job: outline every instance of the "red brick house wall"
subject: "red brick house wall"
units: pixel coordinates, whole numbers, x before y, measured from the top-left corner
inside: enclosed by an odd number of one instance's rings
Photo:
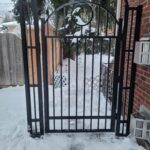
[[[141,105],[143,105],[150,109],[150,66],[142,65],[137,65],[136,78],[135,82],[134,99],[134,103],[133,110],[134,112],[138,111]],[[142,21],[141,26],[140,37],[141,37],[146,34],[150,33],[150,0],[128,0],[130,6],[138,6],[136,5],[142,4],[143,6]],[[124,4],[124,0],[122,0],[121,8],[121,16],[123,16],[124,10],[123,12]],[[129,37],[128,38],[129,40]]]

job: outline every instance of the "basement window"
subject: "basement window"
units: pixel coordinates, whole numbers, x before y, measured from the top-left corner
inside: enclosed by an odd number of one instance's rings
[[[147,35],[144,37],[139,40],[141,41],[136,42],[135,53],[134,59],[134,63],[141,65],[150,65],[150,34],[148,35]]]

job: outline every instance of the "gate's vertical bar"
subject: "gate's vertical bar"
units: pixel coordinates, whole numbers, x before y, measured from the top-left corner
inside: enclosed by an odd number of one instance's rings
[[[127,126],[127,135],[129,134],[130,126],[130,120],[133,107],[134,91],[135,84],[136,68],[136,64],[133,63],[134,57],[134,51],[133,53],[132,61],[131,76],[131,80],[130,85],[131,89],[129,97],[129,103],[128,110],[127,123],[128,121]],[[135,42],[139,40],[140,36],[140,32],[139,32],[141,27],[141,23],[142,13],[143,6],[141,5],[139,5],[136,10],[136,23],[135,28],[134,43],[133,50],[135,50]]]
[[[78,128],[78,123],[77,125],[78,119],[77,120],[78,113],[78,60],[79,46],[79,40],[77,37],[77,45],[76,58],[76,131]]]
[[[44,133],[43,117],[43,103],[42,90],[42,86],[41,71],[41,48],[40,44],[39,31],[39,19],[37,7],[37,2],[36,0],[32,0],[31,3],[31,5],[33,13],[34,24],[35,36],[36,52],[37,65],[37,69],[38,85],[38,89],[39,105],[39,111],[40,127],[40,134],[43,135]]]
[[[111,48],[111,44],[112,40],[113,39],[109,38],[109,42],[108,55],[108,62],[107,66],[108,64],[107,69],[107,81],[106,88],[107,86],[106,91],[106,100],[105,113],[106,118],[108,114],[108,104],[109,96],[108,98],[109,94],[109,80],[110,66],[110,62]],[[105,117],[105,131],[107,128],[107,120]]]
[[[98,101],[98,131],[100,128],[100,119],[99,118],[101,114],[100,115],[101,107],[101,96],[102,82],[102,58],[103,44],[103,39],[104,38],[100,39],[99,48],[100,52],[99,50],[100,54],[100,58],[99,56],[100,60],[99,67],[99,89],[98,94],[99,92]]]
[[[116,133],[117,136],[121,135],[120,132],[120,127],[121,115],[122,105],[123,95],[122,91],[123,92],[122,88],[123,86],[124,74],[124,70],[125,56],[126,42],[127,38],[128,22],[129,11],[129,7],[127,4],[125,7],[124,25],[123,34],[123,41],[121,51],[121,57],[120,62],[121,60],[120,67],[120,76],[119,81],[120,79],[119,83],[120,83],[119,88],[118,92],[119,90],[118,106],[117,118]]]
[[[63,129],[63,85],[62,81],[63,73],[63,49],[64,45],[63,44],[65,43],[61,43],[60,46],[60,69],[61,83],[61,87],[60,91],[61,99],[60,97],[61,101],[61,105],[60,103],[61,107],[61,132]]]
[[[54,56],[55,58],[54,51],[54,38],[50,39],[52,40],[52,47],[51,45],[52,49],[52,73],[53,87],[53,114],[54,120],[53,121],[54,125],[53,123],[54,127],[53,125],[55,131],[55,86],[54,88],[55,84],[54,86],[55,82],[54,84],[55,74],[55,65],[54,67],[55,63],[54,65],[55,61],[54,63],[55,59]]]
[[[32,133],[32,129],[31,114],[31,99],[30,94],[29,79],[28,61],[27,43],[26,30],[26,26],[25,21],[26,23],[25,16],[25,4],[26,4],[24,0],[22,0],[20,5],[22,5],[18,8],[20,8],[20,21],[21,29],[22,45],[23,56],[24,74],[25,84],[26,100],[27,116],[28,132],[30,132],[31,135]]]
[[[129,78],[129,74],[130,66],[131,60],[130,62],[131,56],[131,52],[127,51],[129,52],[125,52],[128,54],[126,54],[127,56],[125,64],[127,69],[126,70],[125,83],[125,85],[128,89],[129,85],[128,86]],[[131,9],[131,14],[129,19],[131,20],[129,20],[131,23],[129,29],[129,33],[128,37],[129,41],[127,44],[128,48],[129,51],[131,48],[131,43],[133,32],[132,34],[133,30],[132,32],[133,28],[133,26],[134,18],[133,20],[134,16],[134,10],[135,12],[134,8],[132,11]],[[129,99],[128,98],[128,93],[130,93],[129,90],[126,89],[124,95],[125,93],[124,100],[124,105],[122,111],[122,115],[124,121],[126,118],[126,111],[127,103]],[[122,133],[124,133],[124,130],[126,123],[124,123],[123,122]]]
[[[86,70],[87,57],[86,54],[87,56],[87,38],[85,38],[84,49],[84,90],[83,94],[84,92],[83,97],[83,131],[85,128],[85,115],[86,113],[85,114],[86,108],[85,110],[86,100],[86,72],[87,68]]]
[[[92,74],[91,78],[92,76],[91,85],[91,112],[90,116],[91,114],[90,119],[90,130],[92,130],[92,122],[93,120],[92,121],[93,109],[93,92],[94,84],[93,86],[94,82],[94,51],[95,53],[94,48],[94,44],[95,40],[94,42],[95,38],[93,38],[92,52]]]
[[[48,132],[49,130],[49,106],[48,108],[49,104],[49,100],[48,85],[48,67],[47,62],[48,64],[47,57],[47,44],[45,34],[45,19],[43,18],[41,19],[42,27],[42,31],[41,29],[42,35],[42,51],[43,67],[43,74],[44,90],[44,105],[45,109],[44,107],[45,119],[45,132]]]
[[[70,109],[71,105],[71,101],[70,103],[71,98],[69,97],[71,97],[70,93],[71,95],[71,83],[70,85],[71,81],[70,77],[71,75],[71,68],[70,70],[71,64],[71,57],[70,59],[71,55],[71,46],[69,42],[69,52],[68,65],[68,117],[69,115],[68,123],[68,127],[70,131],[70,121],[71,107]],[[69,40],[70,40],[70,39],[69,38]]]
[[[114,68],[114,72],[113,87],[113,95],[112,106],[112,110],[111,114],[112,114],[111,126],[111,130],[114,131],[115,129],[115,125],[116,109],[118,97],[118,85],[119,73],[118,75],[119,71],[119,67],[120,53],[121,40],[122,36],[122,19],[119,19],[118,36],[117,34],[116,45],[115,55]]]

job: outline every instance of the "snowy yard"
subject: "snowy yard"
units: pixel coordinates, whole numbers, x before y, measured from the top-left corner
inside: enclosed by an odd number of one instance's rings
[[[126,138],[115,138],[114,134],[110,133],[103,133],[97,134],[93,133],[89,134],[54,134],[45,135],[45,136],[39,139],[34,139],[30,138],[27,132],[26,119],[26,109],[25,102],[24,87],[12,87],[14,88],[9,88],[0,90],[0,150],[51,150],[49,149],[56,150],[101,150],[99,149],[106,150],[143,150],[143,148],[138,146],[135,142],[135,140],[134,139]]]
[[[125,138],[118,138],[112,133],[86,133],[80,134],[82,133],[70,134],[48,134],[38,139],[30,138],[27,132],[26,113],[25,92],[24,87],[10,87],[12,88],[1,89],[0,92],[0,150],[51,150],[49,149],[56,150],[144,150],[143,148],[137,145],[135,140],[129,137]],[[75,112],[75,91],[74,93],[75,87],[75,75],[72,75],[76,72],[75,69],[75,63],[71,60],[71,85],[72,89],[71,94],[71,115],[73,116]],[[78,106],[79,108],[78,115],[82,115],[83,111],[83,82],[79,82],[79,93],[78,91],[79,98],[79,102]],[[56,115],[60,115],[60,98],[59,100],[60,89],[56,87],[55,93],[56,91],[55,107]],[[68,98],[66,93],[68,90],[67,86],[63,88],[64,92],[63,95],[66,100],[64,100],[63,115],[67,115],[68,111]],[[83,81],[83,54],[79,58],[79,81]],[[97,97],[98,95],[97,90],[94,90],[93,95],[93,115],[98,113],[97,110]],[[87,103],[86,108],[90,107],[90,93],[87,87],[86,92],[86,99]],[[102,94],[101,93],[101,103],[104,105],[101,105],[101,114],[105,113],[103,107],[107,104]],[[99,55],[95,55],[95,68],[99,63]],[[91,77],[91,75],[88,71],[92,69],[87,68],[87,79]],[[99,74],[99,70],[95,69],[94,74],[94,78]],[[90,57],[88,59],[87,67],[91,67]],[[97,122],[93,122],[93,128],[97,128]],[[103,63],[107,62],[108,57],[104,57]],[[87,108],[84,115],[90,115]],[[66,67],[67,59],[66,62],[64,60],[64,69],[68,69]],[[56,123],[56,128],[60,128],[60,123]],[[52,99],[50,96],[50,108],[52,105]],[[107,114],[109,115],[110,111],[109,104],[108,106],[108,110]],[[49,87],[50,92],[52,96],[52,87]],[[63,125],[67,128],[67,122]],[[89,124],[85,123],[88,129]],[[51,107],[50,115],[53,111]],[[75,123],[73,121],[72,125],[73,127]],[[81,124],[79,122],[79,129]],[[102,121],[100,126],[103,125]]]

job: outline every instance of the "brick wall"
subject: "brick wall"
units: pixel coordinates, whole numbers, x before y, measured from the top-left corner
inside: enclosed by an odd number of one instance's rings
[[[135,112],[139,110],[140,105],[143,105],[150,109],[150,66],[137,65],[136,79],[135,84],[134,98],[134,102],[133,111]],[[141,27],[140,35],[141,37],[146,34],[149,33],[150,33],[150,0],[128,0],[130,6],[136,6],[140,4],[144,5],[143,6],[142,20]],[[122,0],[122,9],[120,10],[124,10],[123,7],[124,6],[123,1],[125,0]],[[121,15],[123,15],[123,11],[121,11]],[[128,38],[129,40],[129,37]]]

